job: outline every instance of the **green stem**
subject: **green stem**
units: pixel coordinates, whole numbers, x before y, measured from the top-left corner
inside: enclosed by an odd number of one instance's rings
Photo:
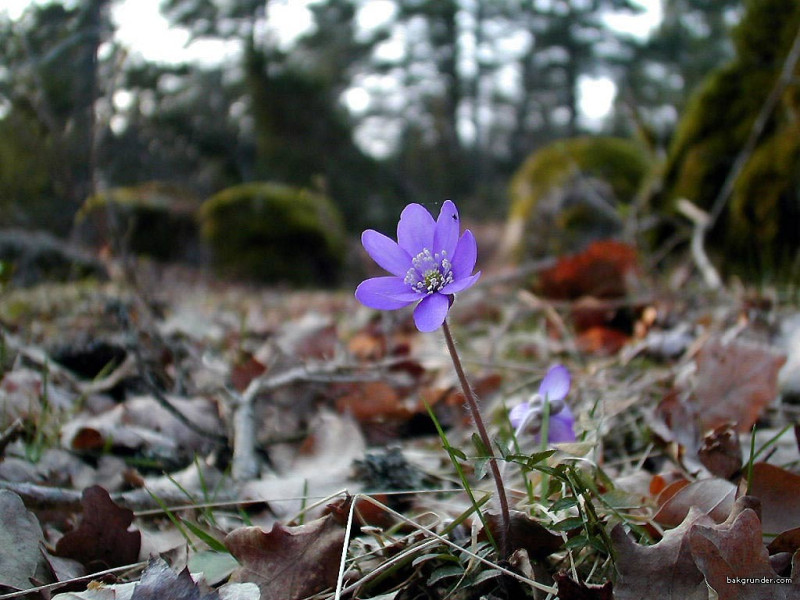
[[[509,507],[502,478],[497,463],[492,444],[483,421],[476,398],[467,379],[446,319],[443,324],[443,330],[448,349],[450,354],[468,406],[482,442],[490,454],[489,463],[495,483],[501,514],[502,529],[499,536],[499,545],[502,558],[507,558],[509,553],[508,543],[510,523],[510,516]]]

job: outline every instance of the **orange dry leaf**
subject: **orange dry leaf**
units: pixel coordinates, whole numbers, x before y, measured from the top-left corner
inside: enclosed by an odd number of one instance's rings
[[[593,296],[599,298],[612,298],[624,296],[627,292],[630,279],[635,276],[637,259],[636,250],[627,244],[611,240],[592,242],[584,251],[578,254],[561,258],[555,266],[542,272],[539,278],[541,293],[545,296],[557,299],[576,299],[583,296]]]
[[[339,412],[351,414],[357,421],[362,422],[389,420],[399,420],[404,421],[410,418],[413,414],[400,395],[391,385],[382,381],[356,383],[347,385],[345,394],[336,400],[336,407]]]
[[[577,344],[579,349],[584,352],[593,354],[608,355],[616,354],[629,340],[629,336],[618,330],[607,327],[599,326],[594,326],[587,330],[580,333],[577,338]]]
[[[734,422],[738,431],[743,432],[750,431],[764,407],[776,398],[778,392],[777,383],[778,372],[786,361],[786,357],[778,354],[769,348],[744,341],[734,341],[724,344],[718,337],[707,341],[696,356],[697,373],[694,391],[699,419],[704,429],[711,429],[729,422]]]

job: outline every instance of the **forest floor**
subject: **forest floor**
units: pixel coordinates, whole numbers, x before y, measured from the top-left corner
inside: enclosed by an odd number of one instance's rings
[[[733,286],[710,293],[686,267],[657,278],[643,271],[633,249],[615,244],[528,269],[486,271],[479,285],[459,295],[448,317],[462,360],[482,406],[512,507],[507,557],[493,545],[504,534],[485,448],[476,437],[441,332],[416,332],[409,310],[381,313],[358,305],[351,291],[295,291],[227,283],[177,267],[140,269],[136,286],[119,276],[106,283],[45,284],[0,292],[0,598],[222,598],[299,600],[306,598],[454,599],[471,598],[800,598],[800,460],[797,423],[800,416],[800,318],[796,291]],[[566,365],[572,382],[566,401],[576,418],[576,442],[548,446],[534,439],[513,439],[507,410],[534,395],[548,367]]]

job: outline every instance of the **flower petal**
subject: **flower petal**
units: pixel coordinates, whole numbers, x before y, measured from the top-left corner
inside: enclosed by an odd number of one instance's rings
[[[379,266],[396,276],[403,277],[411,267],[411,258],[406,251],[401,248],[398,244],[386,236],[374,230],[365,230],[361,237],[362,244],[369,255]]]
[[[481,272],[475,273],[475,275],[461,279],[457,279],[443,287],[439,292],[439,293],[447,295],[457,293],[471,287],[479,279]]]
[[[566,405],[560,412],[550,418],[548,430],[548,439],[550,443],[572,442],[576,440],[576,435],[574,431],[574,416]]]
[[[438,329],[443,323],[447,315],[450,304],[450,298],[437,292],[424,297],[414,310],[414,319],[418,330],[422,332],[429,332]]]
[[[508,418],[513,428],[516,430],[522,425],[530,410],[530,406],[528,402],[523,402],[513,407],[509,412]]]
[[[432,249],[435,224],[432,216],[425,208],[418,204],[412,203],[405,207],[401,214],[397,229],[398,245],[413,258],[417,256],[424,248]]]
[[[475,267],[477,256],[477,244],[473,234],[470,230],[466,230],[457,243],[454,253],[451,258],[452,269],[455,280],[471,275]]]
[[[407,306],[420,298],[420,294],[411,291],[408,285],[400,277],[378,277],[365,280],[356,289],[355,296],[361,303],[368,307],[383,310],[394,310]]]
[[[459,237],[460,225],[458,211],[454,203],[447,199],[443,204],[434,230],[433,249],[434,253],[446,252],[446,256],[450,261],[453,258]]]
[[[562,365],[553,365],[548,371],[541,383],[539,389],[539,394],[548,398],[551,402],[563,399],[569,391],[571,381],[570,374],[567,368]]]

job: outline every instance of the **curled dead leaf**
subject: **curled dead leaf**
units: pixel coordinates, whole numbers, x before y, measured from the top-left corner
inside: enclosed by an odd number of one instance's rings
[[[225,539],[225,545],[242,566],[232,577],[230,581],[255,583],[260,588],[262,600],[299,600],[313,595],[335,585],[338,572],[339,562],[345,541],[344,530],[332,516],[328,516],[297,527],[287,527],[277,523],[268,533],[258,527],[242,527],[231,532]]]
[[[686,484],[680,481],[667,487],[658,498],[660,507],[653,519],[664,526],[676,526],[684,520],[692,508],[710,516],[716,522],[723,522],[730,513],[736,494],[736,485],[726,480],[716,478],[696,481]]]

